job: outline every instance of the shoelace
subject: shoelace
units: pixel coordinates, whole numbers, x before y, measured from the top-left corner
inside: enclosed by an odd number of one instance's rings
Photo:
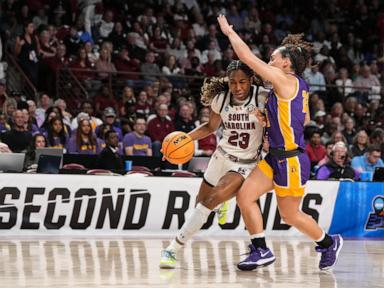
[[[171,258],[172,260],[176,260],[175,252],[171,251],[164,250],[163,252],[163,256],[168,257],[166,258]]]
[[[256,250],[252,244],[250,244],[248,245],[249,251],[247,252],[239,255],[242,256],[249,255],[253,252],[256,251]]]
[[[332,260],[331,258],[331,254],[333,253],[328,253],[329,248],[325,248],[318,246],[314,249],[318,252],[321,253],[321,261],[328,260]]]

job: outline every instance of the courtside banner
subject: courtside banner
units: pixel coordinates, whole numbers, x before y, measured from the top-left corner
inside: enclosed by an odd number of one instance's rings
[[[170,237],[179,229],[193,210],[197,193],[201,182],[201,178],[154,177],[144,177],[135,175],[124,176],[64,175],[0,174],[0,235],[122,235],[136,237]],[[302,209],[316,220],[323,229],[329,229],[338,192],[339,182],[310,181],[307,185],[306,193],[302,203]],[[219,226],[214,211],[198,235],[203,236],[235,237],[248,235],[238,209],[232,199],[228,215],[228,220],[225,225]],[[267,234],[271,236],[302,236],[297,230],[285,224],[282,220],[278,212],[274,193],[269,192],[259,200]]]
[[[355,182],[357,183],[343,182],[340,185],[330,232],[333,233],[339,233],[346,237],[355,237],[359,238],[363,237],[370,238],[384,238],[384,187],[383,183]]]

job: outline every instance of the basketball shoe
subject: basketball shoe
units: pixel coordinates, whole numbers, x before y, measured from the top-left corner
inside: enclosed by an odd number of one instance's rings
[[[275,261],[275,257],[272,252],[269,248],[264,249],[262,248],[256,248],[251,244],[250,243],[249,248],[250,250],[248,255],[247,258],[242,261],[237,265],[238,269],[245,271],[250,271],[260,267],[264,267],[269,265],[273,263]]]
[[[161,255],[160,263],[159,267],[161,268],[174,269],[176,265],[176,254],[174,251],[168,250],[162,250]]]
[[[227,213],[229,206],[228,202],[226,200],[225,203],[224,201],[218,209],[217,208],[218,222],[221,226],[222,225],[226,224],[227,218]]]
[[[333,243],[330,247],[326,248],[325,248],[318,246],[315,248],[317,252],[321,253],[321,257],[319,265],[320,270],[328,270],[333,268],[337,261],[338,257],[338,256],[343,245],[343,238],[339,235],[331,235],[332,239],[333,239]]]

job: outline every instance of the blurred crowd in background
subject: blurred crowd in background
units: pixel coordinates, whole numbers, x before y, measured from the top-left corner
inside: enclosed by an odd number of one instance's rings
[[[302,33],[314,45],[311,66],[306,69],[304,77],[310,85],[310,108],[312,121],[306,128],[307,151],[311,160],[314,177],[326,177],[338,170],[343,178],[347,175],[337,167],[352,167],[356,173],[348,178],[357,179],[361,173],[381,165],[384,154],[384,3],[379,0],[297,0],[251,1],[148,0],[136,1],[110,0],[3,0],[0,9],[0,61],[0,139],[14,152],[34,150],[38,145],[65,148],[67,153],[97,154],[106,146],[108,130],[114,130],[118,138],[116,154],[160,156],[160,145],[165,135],[176,130],[188,132],[209,119],[210,109],[201,105],[199,93],[204,77],[225,76],[226,65],[236,57],[227,39],[219,30],[216,19],[219,14],[224,14],[257,56],[268,62],[272,52],[289,33]],[[16,58],[26,77],[39,93],[35,99],[7,88],[6,53]],[[60,69],[69,69],[87,92],[87,97],[80,97],[74,92],[73,97],[59,98],[57,80]],[[196,156],[210,156],[215,150],[220,132],[196,143]],[[329,171],[323,176],[325,163]]]

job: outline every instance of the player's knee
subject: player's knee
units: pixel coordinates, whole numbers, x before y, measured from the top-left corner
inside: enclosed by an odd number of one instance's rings
[[[249,204],[250,206],[251,202],[249,198],[245,192],[245,190],[241,189],[240,190],[237,194],[236,197],[237,206],[238,205],[240,209],[245,209]]]
[[[218,193],[214,191],[213,190],[211,194],[210,192],[210,195],[203,200],[202,199],[202,204],[206,207],[210,209],[213,209],[226,200],[227,199],[223,199],[223,197],[221,197],[220,193]]]
[[[283,221],[287,224],[291,226],[295,226],[295,224],[297,221],[299,214],[298,212],[293,212],[287,213],[289,212],[284,212],[280,211],[280,215]]]

